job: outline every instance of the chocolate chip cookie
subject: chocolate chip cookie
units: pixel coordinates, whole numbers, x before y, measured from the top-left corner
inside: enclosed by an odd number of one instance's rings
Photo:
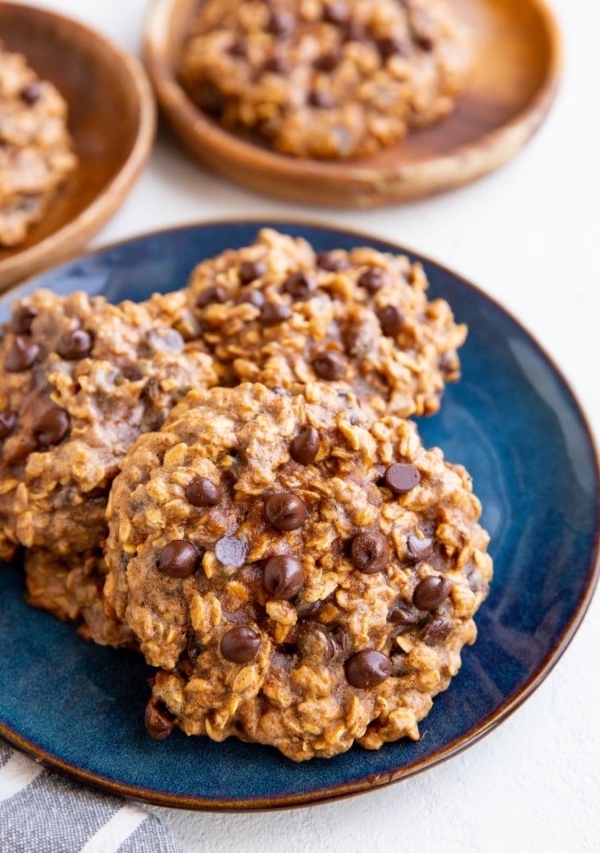
[[[19,544],[31,548],[41,548],[65,557],[97,548],[106,534],[105,511],[109,488],[128,447],[141,432],[158,429],[174,404],[192,388],[201,388],[216,381],[210,356],[201,352],[197,343],[185,344],[176,328],[177,316],[168,321],[171,310],[180,302],[158,296],[146,304],[123,303],[114,307],[101,297],[90,297],[81,292],[62,297],[46,290],[39,290],[15,303],[10,321],[2,327],[0,345],[0,559],[10,559]]]
[[[86,639],[102,645],[136,647],[135,636],[124,622],[118,619],[106,601],[103,590],[107,570],[102,551],[93,551],[61,557],[45,550],[36,549],[24,551],[24,566],[27,589],[26,600],[31,605],[48,611],[61,620],[77,623],[79,635]]]
[[[42,218],[54,193],[76,167],[77,161],[67,126],[67,104],[53,84],[40,79],[28,65],[23,54],[8,52],[0,41],[0,245],[8,247],[17,245],[25,239],[30,226]]]
[[[162,740],[175,727],[219,741],[231,736],[275,746],[293,760],[334,756],[357,742],[370,750],[405,736],[419,738],[418,724],[459,669],[461,648],[475,639],[474,614],[485,597],[492,574],[487,535],[479,525],[480,506],[464,468],[446,463],[440,449],[424,450],[414,424],[392,416],[378,418],[348,394],[343,402],[332,387],[314,382],[297,395],[279,394],[257,383],[192,393],[174,409],[161,431],[139,437],[129,452],[113,487],[108,508],[110,533],[106,550],[109,572],[104,592],[115,614],[132,629],[149,663],[160,668],[145,715],[149,734]]]
[[[350,388],[361,402],[380,412],[405,417],[437,412],[445,384],[459,379],[460,365],[457,350],[466,339],[466,326],[455,324],[451,309],[444,299],[427,300],[427,279],[421,264],[412,264],[407,257],[378,252],[371,248],[356,248],[349,252],[338,250],[316,253],[307,242],[264,228],[250,247],[227,251],[212,260],[201,263],[193,273],[188,286],[190,304],[202,331],[201,339],[221,369],[223,384],[234,384],[240,381],[258,381],[272,388],[294,388],[316,381],[328,381],[342,393]]]
[[[468,39],[444,0],[246,0],[203,0],[183,52],[180,73],[181,84],[203,111],[232,130],[252,130],[277,150],[296,157],[342,159],[360,157],[396,143],[411,130],[439,120],[452,110],[457,95],[466,81],[471,63]]]

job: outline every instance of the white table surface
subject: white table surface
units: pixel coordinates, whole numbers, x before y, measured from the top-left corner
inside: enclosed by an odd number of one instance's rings
[[[148,167],[123,207],[93,243],[99,244],[149,230],[208,218],[239,215],[296,215],[330,220],[400,242],[441,261],[485,289],[517,316],[554,358],[576,391],[597,436],[600,432],[600,112],[598,90],[600,79],[600,0],[552,0],[565,36],[566,66],[562,91],[547,123],[522,154],[501,171],[466,189],[432,200],[370,212],[351,212],[303,207],[256,195],[211,175],[192,162],[167,133],[161,133]],[[255,851],[382,853],[396,849],[404,853],[475,851],[485,853],[570,853],[600,850],[600,599],[597,595],[582,626],[561,662],[524,706],[482,741],[445,764],[407,781],[338,803],[270,814],[224,815],[155,809],[190,853],[243,853]],[[83,20],[132,52],[138,52],[146,0],[27,0]]]

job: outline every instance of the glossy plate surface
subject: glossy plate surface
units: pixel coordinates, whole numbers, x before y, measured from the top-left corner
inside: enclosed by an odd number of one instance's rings
[[[434,765],[474,742],[515,709],[545,677],[568,643],[585,612],[597,578],[599,495],[598,465],[593,442],[576,400],[555,367],[521,326],[488,297],[446,269],[424,259],[433,295],[448,298],[459,320],[469,323],[470,335],[462,353],[463,381],[448,388],[440,415],[419,424],[426,445],[440,445],[449,460],[467,465],[484,508],[483,522],[491,534],[496,570],[492,593],[478,615],[479,640],[463,654],[463,668],[420,727],[425,737],[418,743],[403,741],[370,753],[358,747],[339,757],[295,765],[270,748],[241,743],[233,738],[221,744],[175,732],[169,740],[157,744],[146,735],[142,720],[150,671],[134,653],[96,647],[77,638],[74,628],[23,604],[23,583],[18,564],[0,570],[0,685],[0,733],[17,746],[81,780],[159,804],[201,809],[266,809],[322,801],[401,779]],[[400,250],[368,236],[303,223],[246,221],[213,223],[142,236],[83,257],[32,281],[0,300],[0,320],[5,320],[14,296],[43,285],[64,293],[79,289],[106,295],[111,300],[142,299],[154,292],[182,287],[194,264],[225,249],[250,243],[262,224],[308,238],[317,250],[369,244],[380,250]]]

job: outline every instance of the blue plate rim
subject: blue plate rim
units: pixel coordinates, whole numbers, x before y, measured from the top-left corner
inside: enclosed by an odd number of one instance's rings
[[[55,756],[0,722],[0,736],[13,746],[33,758],[40,764],[110,794],[123,796],[149,804],[189,810],[240,813],[280,810],[322,804],[353,796],[411,778],[454,757],[479,741],[515,712],[539,687],[558,663],[572,641],[588,610],[600,579],[600,506],[599,502],[594,545],[589,557],[590,573],[577,607],[558,641],[549,648],[548,653],[528,682],[520,689],[507,696],[501,707],[432,756],[391,773],[374,774],[346,783],[337,784],[311,792],[248,800],[230,799],[220,800],[162,793],[139,786],[119,783],[107,777],[84,770]],[[311,218],[262,215],[254,217],[227,217],[195,221],[176,226],[154,229],[120,240],[110,241],[35,274],[0,294],[0,305],[30,290],[37,280],[81,260],[155,236],[177,233],[194,229],[224,226],[240,226],[273,227],[275,223],[285,226],[310,228],[350,236],[368,243],[374,241],[393,252],[406,254],[450,276],[509,319],[530,342],[548,365],[563,388],[585,433],[594,462],[595,481],[600,484],[600,457],[596,440],[588,419],[569,381],[546,350],[520,321],[498,301],[465,277],[427,255],[369,232]]]

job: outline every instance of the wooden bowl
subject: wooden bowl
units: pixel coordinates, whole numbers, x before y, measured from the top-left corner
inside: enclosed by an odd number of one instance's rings
[[[23,52],[33,68],[41,77],[54,83],[69,104],[69,127],[80,164],[53,200],[43,220],[31,229],[25,242],[14,248],[0,248],[0,285],[1,289],[43,267],[64,259],[88,241],[114,213],[127,195],[149,155],[155,131],[155,107],[151,88],[138,61],[124,53],[96,32],[66,17],[38,8],[4,2],[0,4],[0,36],[8,49]]]
[[[551,105],[558,86],[561,64],[561,40],[555,19],[543,0],[452,0],[458,14],[470,27],[479,51],[472,78],[458,101],[455,111],[442,122],[415,133],[399,144],[367,158],[344,163],[296,159],[270,150],[260,143],[246,140],[219,127],[199,110],[186,95],[176,79],[181,49],[199,0],[154,0],[145,25],[144,60],[163,112],[185,144],[209,168],[254,189],[306,203],[340,207],[372,207],[424,197],[463,185],[491,172],[513,157],[541,125]]]

